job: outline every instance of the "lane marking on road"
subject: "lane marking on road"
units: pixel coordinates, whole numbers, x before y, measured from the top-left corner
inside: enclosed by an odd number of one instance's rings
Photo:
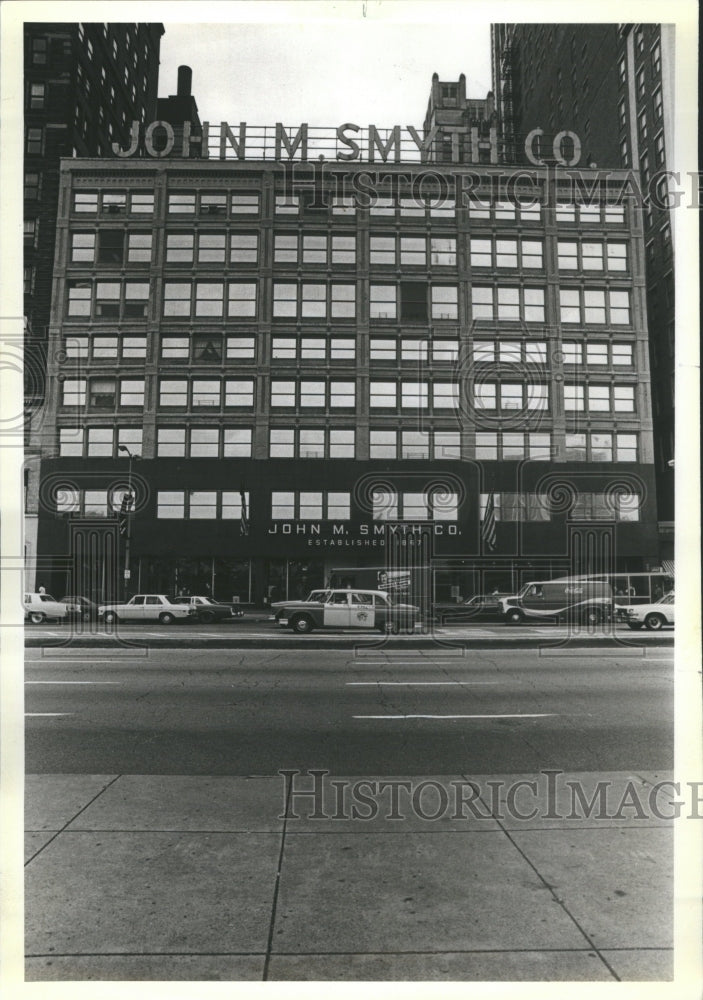
[[[520,719],[554,717],[557,713],[540,713],[538,714],[503,714],[495,715],[491,714],[483,715],[445,715],[423,714],[383,715],[356,715],[352,717],[355,719],[386,720],[409,719],[431,719],[436,720],[443,719],[447,720],[458,719]]]
[[[38,681],[25,681],[25,685],[120,685],[122,682],[108,681],[78,681],[52,680],[45,681],[42,680]]]
[[[467,631],[467,626],[437,626],[434,631],[443,634],[454,634],[459,633],[463,634]],[[495,630],[475,627],[471,627],[470,634],[483,635],[481,636],[498,634]]]
[[[371,681],[369,682],[345,682],[347,686],[452,686],[475,686],[496,685],[502,683],[498,681],[447,681],[419,682],[403,681],[399,682],[383,681]]]
[[[88,664],[104,663],[115,664],[125,660],[134,660],[138,657],[126,653],[122,656],[109,658],[95,659],[86,655],[74,655],[80,653],[86,653],[87,650],[83,651],[74,649],[71,656],[65,655],[60,657],[52,656],[42,656],[34,658],[28,657],[25,658],[25,665],[41,665],[49,663],[54,664],[60,663],[65,666],[75,663],[84,666]],[[139,659],[145,659],[141,655]]]
[[[73,713],[24,713],[26,717],[52,717],[67,716],[75,714]]]

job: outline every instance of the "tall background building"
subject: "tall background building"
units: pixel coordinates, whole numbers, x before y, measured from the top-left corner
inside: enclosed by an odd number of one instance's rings
[[[670,565],[673,558],[674,479],[673,467],[674,447],[675,369],[673,215],[668,206],[669,183],[666,171],[673,169],[671,158],[674,136],[674,26],[654,24],[497,24],[492,26],[492,71],[497,110],[510,160],[524,162],[524,139],[532,129],[542,128],[541,149],[547,159],[555,135],[562,130],[573,130],[582,142],[581,164],[605,169],[616,167],[634,171],[642,190],[655,455],[661,560]]]
[[[41,375],[49,321],[59,187],[59,164],[62,157],[110,156],[113,140],[124,144],[133,120],[147,122],[156,118],[160,40],[164,30],[162,24],[82,23],[53,23],[27,22],[24,27],[25,89],[24,118],[24,310],[27,339],[27,369],[34,380],[28,386],[28,404],[41,401]]]
[[[25,557],[29,565],[35,564],[37,507],[39,501],[37,467],[31,432],[42,417],[46,378],[49,318],[50,314],[61,159],[110,155],[113,140],[125,144],[133,120],[148,122],[156,118],[160,43],[164,30],[162,24],[29,22],[24,24],[24,217],[25,431],[27,447],[24,481],[26,523],[25,530]]]

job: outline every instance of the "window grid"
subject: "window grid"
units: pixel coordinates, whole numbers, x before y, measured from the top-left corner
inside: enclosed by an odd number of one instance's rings
[[[311,520],[315,521],[326,520],[349,520],[351,515],[351,496],[349,492],[339,491],[312,490],[308,491],[271,491],[271,520]]]

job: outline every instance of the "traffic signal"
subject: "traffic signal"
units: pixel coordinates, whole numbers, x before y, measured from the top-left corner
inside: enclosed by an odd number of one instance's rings
[[[120,508],[118,520],[119,526],[119,533],[123,536],[127,534],[128,520],[134,501],[134,494],[130,492],[126,492],[123,497]]]

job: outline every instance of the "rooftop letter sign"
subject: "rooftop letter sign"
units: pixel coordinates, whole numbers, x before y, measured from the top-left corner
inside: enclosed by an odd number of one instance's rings
[[[427,132],[420,132],[411,125],[379,128],[372,124],[364,128],[353,123],[345,123],[335,127],[316,127],[304,122],[295,130],[278,123],[274,126],[248,126],[245,121],[233,126],[226,122],[221,122],[216,135],[207,121],[195,134],[190,121],[177,128],[167,121],[156,121],[144,126],[133,120],[127,147],[114,142],[111,149],[117,157],[126,158],[141,153],[156,158],[200,156],[204,158],[224,160],[320,161],[333,160],[344,162],[403,162],[498,163],[501,144],[495,126],[480,129],[476,126],[435,126]],[[581,156],[581,142],[573,132],[563,131],[554,137],[551,153],[554,160],[564,166],[576,166]],[[544,135],[541,129],[533,129],[525,140],[525,153],[529,161],[537,165],[545,163],[535,150],[537,139]],[[442,156],[432,157],[433,146]]]

